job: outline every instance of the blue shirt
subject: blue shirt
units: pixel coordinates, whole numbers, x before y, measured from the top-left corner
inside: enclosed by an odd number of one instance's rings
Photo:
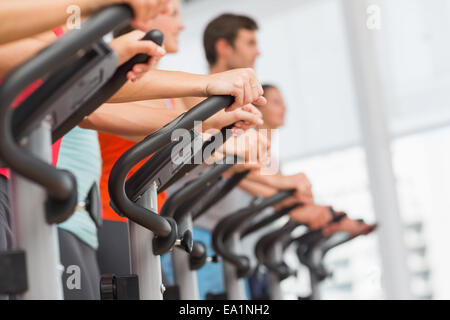
[[[97,132],[76,127],[63,137],[57,165],[58,168],[70,170],[75,176],[77,181],[78,202],[84,202],[94,182],[98,184],[101,174],[101,155]],[[98,239],[96,226],[86,210],[78,210],[66,221],[60,224],[59,227],[70,232],[94,249],[98,249]]]

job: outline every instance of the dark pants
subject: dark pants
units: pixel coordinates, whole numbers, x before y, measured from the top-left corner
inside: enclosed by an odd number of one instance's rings
[[[65,230],[58,229],[59,242],[60,248],[60,258],[65,270],[62,277],[62,282],[65,300],[100,300],[100,276],[96,254],[96,250],[86,244],[71,233]],[[68,269],[70,266],[75,266],[79,267],[81,279],[79,288],[72,288],[70,287],[71,283],[73,287],[73,275],[76,274]]]
[[[97,256],[101,274],[113,274],[121,276],[130,275],[130,254],[129,247],[128,226],[127,222],[103,220],[103,224],[98,230],[98,235],[99,247],[97,251]]]
[[[0,251],[4,251],[12,249],[13,236],[10,225],[10,208],[8,190],[8,181],[5,176],[0,175]],[[0,294],[0,300],[8,299],[8,296]]]

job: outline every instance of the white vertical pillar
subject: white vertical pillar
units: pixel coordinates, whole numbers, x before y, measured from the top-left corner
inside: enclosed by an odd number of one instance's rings
[[[406,260],[407,253],[404,243],[402,221],[399,213],[397,193],[390,149],[390,140],[387,119],[385,98],[380,79],[375,44],[377,30],[371,30],[367,25],[367,19],[371,18],[367,12],[369,5],[381,7],[379,0],[373,0],[369,2],[365,0],[341,0],[347,29],[347,34],[356,93],[363,144],[365,149],[368,172],[373,203],[377,221],[380,225],[378,232],[379,246],[381,253],[383,272],[383,284],[387,299],[411,299],[409,272]],[[384,13],[380,11],[381,18]]]

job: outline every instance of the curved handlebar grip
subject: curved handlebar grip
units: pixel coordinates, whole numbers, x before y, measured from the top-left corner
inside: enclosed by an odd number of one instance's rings
[[[265,235],[258,240],[255,246],[255,255],[259,263],[262,263],[268,270],[276,275],[279,279],[281,281],[287,278],[296,274],[296,271],[293,270],[282,261],[274,261],[266,256],[268,249],[274,241],[274,238],[277,237],[280,230],[275,230],[266,235]]]
[[[357,236],[352,236],[347,232],[345,232],[341,231],[334,234],[327,238],[327,240],[322,244],[321,249],[324,255],[330,250],[349,241],[350,241],[356,237]]]
[[[273,231],[263,236],[262,239],[265,241],[261,241],[259,250],[263,250],[260,252],[260,256],[265,256],[265,253],[269,251],[274,245],[284,237],[288,235],[294,231],[300,224],[290,219],[285,225],[280,228]],[[265,258],[263,258],[263,263],[269,267],[276,268],[276,263]]]
[[[296,204],[289,206],[281,209],[277,211],[272,215],[265,218],[251,225],[244,230],[241,234],[241,239],[245,238],[245,237],[254,232],[268,225],[282,217],[286,215],[291,211],[300,206],[302,205],[300,204]]]
[[[193,201],[187,203],[190,198],[195,195],[206,186],[216,180],[233,165],[231,164],[216,164],[194,180],[187,183],[170,197],[167,200],[161,210],[160,215],[162,217],[173,217],[178,224],[190,213],[189,209],[194,205]],[[166,237],[159,236],[154,239],[154,250],[160,254],[163,254],[169,251],[172,247],[166,247],[166,250],[162,251],[161,248],[163,247],[162,243],[167,243]],[[184,239],[193,232],[190,230],[178,230],[183,234],[178,234],[178,238]],[[192,241],[188,242],[185,242],[183,247],[189,254],[192,250]],[[182,206],[181,210],[176,210]],[[171,246],[175,245],[174,241]]]
[[[205,213],[215,204],[223,198],[232,190],[251,172],[247,170],[242,172],[236,173],[228,179],[217,182],[219,183],[212,190],[211,187],[209,193],[207,189],[205,192],[205,196],[201,199],[202,203],[194,208],[192,211],[192,220],[198,219],[201,215]]]
[[[157,236],[164,237],[168,237],[173,231],[166,219],[158,215],[154,212],[138,205],[129,199],[125,189],[125,184],[128,174],[135,165],[150,155],[156,152],[171,142],[172,132],[176,129],[184,129],[189,130],[194,127],[194,121],[201,121],[206,119],[235,102],[233,96],[212,96],[199,104],[182,115],[164,127],[148,136],[145,139],[128,150],[116,161],[111,171],[108,183],[108,188],[111,200],[114,206],[119,213],[154,232]]]
[[[118,68],[117,74],[121,74],[121,75],[126,77],[127,72],[131,70],[136,64],[144,64],[148,63],[151,57],[146,54],[138,54]],[[152,41],[162,47],[164,40],[164,36],[162,32],[156,29],[155,29],[146,33],[144,37],[139,41]]]
[[[190,212],[183,208],[182,212],[177,211],[177,208],[188,200],[194,194],[195,194],[204,187],[211,183],[212,181],[216,180],[225,172],[233,166],[233,164],[227,164],[227,160],[224,164],[216,164],[206,170],[203,174],[199,175],[196,179],[186,184],[171,196],[165,203],[161,210],[160,215],[165,216],[174,217],[177,222]]]
[[[258,202],[252,204],[248,207],[240,210],[223,219],[224,221],[223,227],[226,228],[225,237],[229,237],[236,229],[242,226],[243,221],[250,219],[258,213],[267,208],[273,206],[282,201],[288,198],[294,194],[296,190],[293,189],[289,190],[281,191],[274,195],[270,197],[265,198]]]
[[[54,204],[49,204],[49,207],[63,208],[62,202],[66,201],[71,204],[76,203],[76,182],[72,174],[66,171],[58,170],[50,165],[23,151],[16,143],[11,125],[12,117],[11,105],[16,97],[34,82],[48,74],[56,71],[65,64],[68,58],[76,55],[79,50],[87,47],[100,40],[102,36],[115,29],[118,25],[127,23],[133,18],[133,13],[130,7],[126,5],[119,5],[106,8],[87,20],[79,31],[69,33],[48,47],[41,51],[31,59],[13,70],[6,76],[0,87],[0,157],[7,166],[16,172],[32,181],[41,185],[49,192],[49,200],[54,200]]]
[[[223,220],[214,228],[212,235],[212,245],[216,253],[220,256],[226,261],[236,267],[237,278],[248,276],[251,270],[250,265],[250,261],[248,257],[242,255],[238,255],[228,250],[224,242],[225,233],[226,229],[222,227],[221,222],[222,224]]]
[[[248,257],[234,254],[227,249],[225,242],[234,231],[241,226],[244,220],[248,219],[262,210],[288,198],[294,194],[296,190],[292,189],[292,190],[281,191],[270,197],[264,199],[258,203],[254,204],[247,208],[242,209],[232,214],[221,220],[213,230],[213,245],[215,250],[227,261],[232,264],[237,268],[238,276],[246,275],[250,270],[250,263]]]

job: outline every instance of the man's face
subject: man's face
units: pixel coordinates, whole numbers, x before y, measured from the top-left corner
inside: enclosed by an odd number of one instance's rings
[[[232,47],[232,53],[229,57],[227,65],[229,69],[242,68],[254,68],[256,59],[260,54],[257,44],[256,31],[244,29],[239,30],[239,31],[234,44],[234,47]]]

